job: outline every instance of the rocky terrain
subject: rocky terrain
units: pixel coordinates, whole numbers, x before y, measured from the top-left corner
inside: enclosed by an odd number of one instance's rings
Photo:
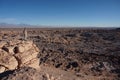
[[[19,68],[27,65],[28,66],[35,68],[38,68],[39,66],[39,58],[38,60],[37,56],[39,52],[39,49],[37,48],[35,44],[34,45],[32,41],[16,40],[12,40],[14,41],[0,41],[0,73],[2,73],[6,71],[18,69]]]
[[[33,42],[39,49],[33,49],[33,52],[29,51],[28,49],[24,51],[21,53],[29,53],[25,55],[23,55],[19,54],[19,50],[14,50],[14,54],[12,51],[11,53],[11,49],[8,49],[8,42],[12,41],[13,44],[18,47],[19,46],[24,44],[27,47],[26,42],[23,41],[23,30],[22,28],[18,29],[2,29],[4,28],[0,29],[0,37],[1,41],[7,41],[7,43],[4,47],[4,45],[0,45],[1,46],[0,53],[1,51],[0,56],[2,56],[3,52],[5,55],[3,56],[8,57],[7,63],[5,58],[4,57],[0,57],[0,70],[4,68],[8,68],[4,70],[12,70],[6,75],[4,75],[6,72],[0,74],[2,80],[120,80],[120,30],[118,29],[91,29],[93,28],[85,29],[81,29],[77,28],[71,29],[42,29],[28,28],[27,30],[28,36],[28,40]],[[19,61],[17,59],[16,62],[16,66],[12,67],[13,69],[9,68],[6,64],[13,64],[9,62],[9,57],[12,58],[12,57],[16,59],[16,56],[20,56]],[[38,65],[38,61],[33,62],[30,60],[34,58],[37,59],[38,57],[39,61],[39,68],[29,67],[23,64],[25,64],[29,65],[25,62],[32,63],[37,63]],[[32,53],[34,54],[35,52],[35,56],[33,58],[29,59],[29,55],[32,55]],[[21,40],[20,44],[19,44],[12,40]],[[27,61],[23,59],[23,63],[21,58],[25,58]],[[2,62],[2,59],[5,59],[5,62]],[[19,64],[22,66],[18,67],[18,65]],[[22,47],[23,51],[25,47],[24,48]],[[31,77],[31,75],[33,76],[35,77]],[[21,61],[22,63],[18,62]],[[16,47],[13,48],[16,49]],[[37,53],[37,58],[36,56]]]

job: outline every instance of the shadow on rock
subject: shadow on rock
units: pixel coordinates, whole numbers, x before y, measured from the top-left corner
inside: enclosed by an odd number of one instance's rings
[[[13,70],[8,70],[10,71],[6,71],[2,73],[0,73],[0,78],[2,78],[9,75],[10,74],[11,74],[15,71]]]

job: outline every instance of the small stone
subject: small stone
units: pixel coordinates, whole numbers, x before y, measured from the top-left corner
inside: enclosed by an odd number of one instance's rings
[[[111,71],[115,69],[112,65],[109,65],[111,64],[107,62],[103,62],[104,67],[109,71]]]
[[[1,66],[0,67],[0,73],[4,72],[5,71],[5,67]]]
[[[14,54],[14,48],[16,47],[12,46],[6,47],[6,46],[1,49],[4,49],[6,52]]]
[[[4,41],[0,41],[0,48],[1,48],[6,44],[8,44]]]

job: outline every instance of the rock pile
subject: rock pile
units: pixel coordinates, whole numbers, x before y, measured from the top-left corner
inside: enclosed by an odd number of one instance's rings
[[[37,56],[39,52],[39,50],[36,46],[32,41],[26,41],[16,40],[14,41],[0,41],[0,73],[4,72],[5,71],[17,69],[21,67],[27,66],[35,68],[38,68],[39,66],[39,58],[38,60]]]

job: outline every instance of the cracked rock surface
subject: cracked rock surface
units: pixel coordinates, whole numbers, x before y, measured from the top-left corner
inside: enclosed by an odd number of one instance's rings
[[[39,66],[39,58],[38,60],[37,56],[39,52],[39,50],[36,46],[32,41],[27,41],[18,40],[14,41],[0,41],[0,73],[10,70],[18,69],[19,68],[24,66],[28,66],[36,68]]]

